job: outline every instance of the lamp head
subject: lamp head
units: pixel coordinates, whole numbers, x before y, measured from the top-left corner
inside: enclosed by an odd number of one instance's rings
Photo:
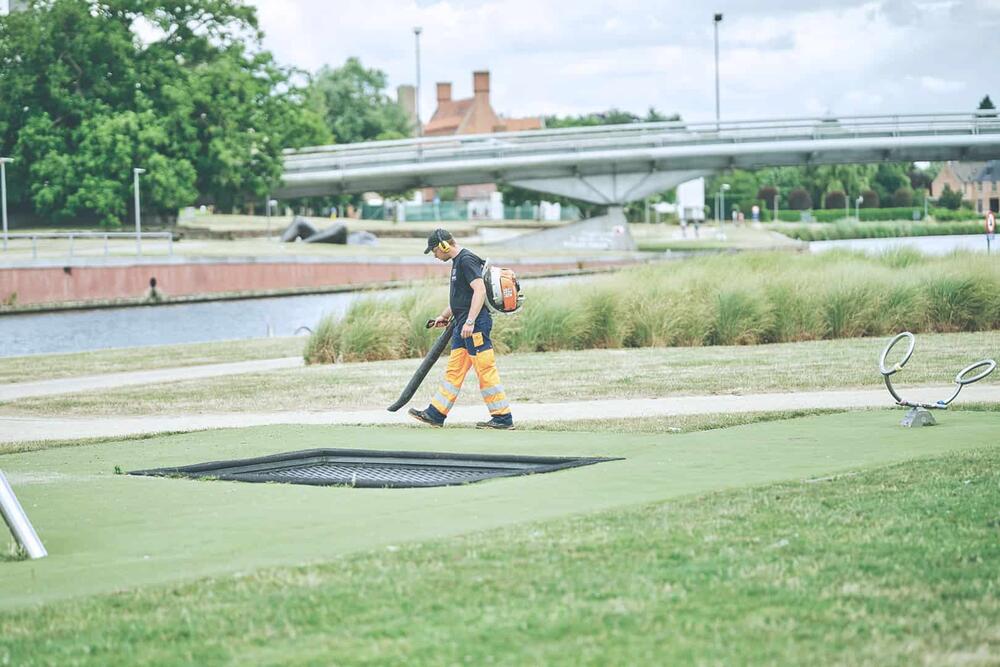
[[[723,19],[723,14],[721,13],[715,13],[714,16],[714,22],[718,23],[722,21]]]

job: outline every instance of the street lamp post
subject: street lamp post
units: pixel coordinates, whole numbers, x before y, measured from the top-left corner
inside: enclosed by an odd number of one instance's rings
[[[266,205],[267,233],[267,238],[270,239],[271,237],[271,215],[272,207],[277,205],[277,200],[271,199],[270,194],[268,194]]]
[[[719,202],[719,230],[718,235],[721,240],[725,238],[724,226],[725,219],[725,192],[730,189],[730,184],[726,183],[722,183],[718,192]]]
[[[140,168],[133,168],[134,184],[135,225],[137,255],[142,255],[141,242],[141,220],[140,203],[139,180],[139,175],[147,170]]]
[[[4,157],[0,157],[0,211],[2,211],[3,252],[7,252],[8,236],[8,220],[7,215],[6,192],[5,167],[6,163],[15,161],[12,158]]]
[[[420,61],[420,35],[423,29],[418,26],[413,28],[413,32],[415,36],[416,68],[415,115],[416,113],[417,136],[422,137],[422,125],[420,113],[421,72]]]
[[[855,200],[856,208],[855,210],[857,221],[860,222],[859,208],[864,199],[860,194]]]
[[[713,22],[714,32],[715,73],[715,107],[717,127],[717,133],[720,128],[720,120],[719,65],[718,25],[723,19],[723,13],[715,13]]]

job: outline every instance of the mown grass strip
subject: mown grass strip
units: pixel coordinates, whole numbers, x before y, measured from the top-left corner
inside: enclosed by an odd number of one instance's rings
[[[889,338],[856,338],[753,346],[723,346],[564,351],[543,353],[504,354],[498,358],[500,373],[516,411],[516,403],[715,394],[740,394],[863,387],[877,389],[883,385],[877,370],[878,357]],[[371,409],[386,406],[396,399],[417,366],[413,359],[376,362],[361,362],[159,384],[141,390],[131,387],[103,391],[24,399],[2,404],[0,414],[81,416],[163,414],[265,410]],[[1000,335],[996,332],[918,335],[915,355],[895,382],[899,389],[929,383],[946,391],[958,370],[983,357],[1000,358]],[[444,365],[439,361],[412,404],[429,400]],[[468,375],[459,402],[467,406],[481,401],[475,390],[475,376]],[[966,390],[958,401],[975,400],[976,388],[1000,382],[998,373]],[[887,407],[892,402],[886,391]]]
[[[1000,447],[869,470],[734,491],[388,549],[308,567],[273,569],[171,587],[157,587],[0,614],[0,664],[174,664],[275,663],[544,664],[990,664],[1000,655],[997,561],[1000,557]]]

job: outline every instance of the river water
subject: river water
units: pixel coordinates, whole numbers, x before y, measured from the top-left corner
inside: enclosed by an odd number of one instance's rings
[[[817,253],[835,249],[843,249],[871,253],[878,253],[901,247],[913,248],[926,255],[944,255],[956,251],[987,252],[986,234],[971,235],[933,236],[842,240],[809,242],[809,252]],[[997,241],[992,241],[991,248],[993,254],[1000,254]]]
[[[109,308],[0,316],[0,357],[69,352],[114,348],[293,335],[302,325],[313,329],[325,314],[342,315],[355,299],[370,294],[390,295],[391,291],[375,292],[349,292],[120,308]]]
[[[0,315],[0,357],[77,352],[103,349],[296,335],[302,326],[314,329],[323,317],[343,315],[355,300],[369,296],[382,298],[402,292],[398,289],[289,296],[131,307]],[[531,279],[531,285],[552,285],[574,280],[585,280],[587,275]]]

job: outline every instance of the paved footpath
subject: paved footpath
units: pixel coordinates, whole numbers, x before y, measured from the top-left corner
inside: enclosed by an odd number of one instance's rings
[[[171,432],[277,424],[314,424],[377,425],[414,423],[404,412],[390,413],[383,409],[366,410],[296,411],[253,413],[230,413],[159,416],[82,418],[24,417],[0,417],[0,442],[18,442],[42,440],[66,440],[91,437],[110,437],[148,433]],[[515,419],[522,423],[614,418],[630,418],[828,408],[863,408],[890,407],[894,404],[884,389],[866,389],[741,395],[685,396],[643,399],[579,401],[559,403],[526,403],[513,405]],[[1000,385],[984,385],[965,388],[960,400],[982,402],[1000,402]],[[449,419],[449,424],[467,424],[485,419],[487,415],[482,405],[456,406]],[[936,400],[949,394],[947,387],[909,390],[906,397],[924,401]]]

